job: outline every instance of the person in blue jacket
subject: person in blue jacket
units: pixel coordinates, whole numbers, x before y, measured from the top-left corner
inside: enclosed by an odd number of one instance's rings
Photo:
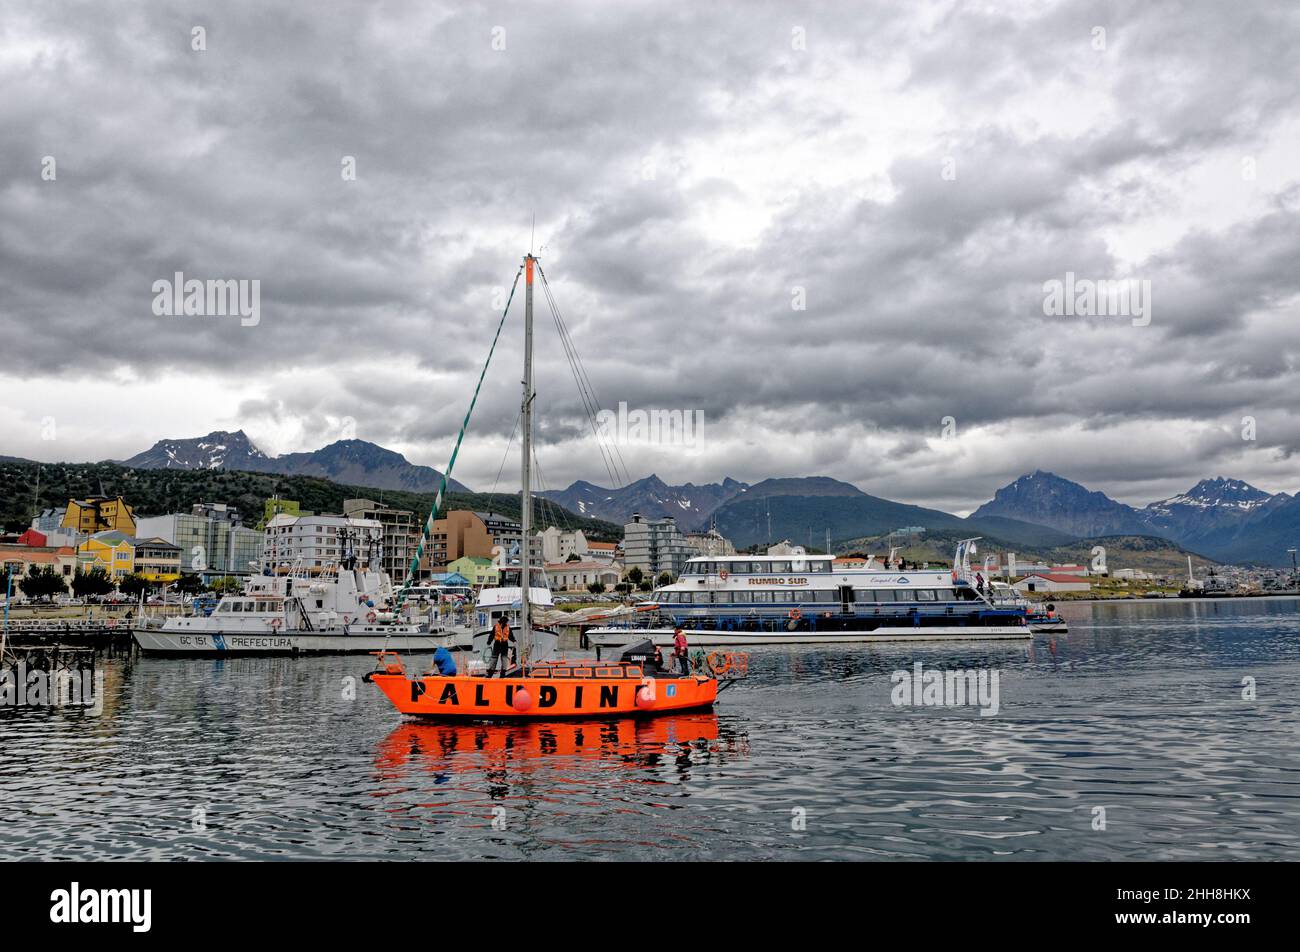
[[[457,667],[451,654],[445,647],[439,647],[435,652],[433,656],[433,661],[438,670],[439,676],[452,677],[457,674]]]

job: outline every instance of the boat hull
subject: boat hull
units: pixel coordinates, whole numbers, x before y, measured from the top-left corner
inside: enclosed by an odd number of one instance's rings
[[[643,716],[712,708],[717,698],[718,681],[704,677],[664,678],[596,678],[568,679],[532,677],[488,678],[472,676],[408,678],[405,674],[375,673],[367,676],[403,715],[425,719],[458,720],[490,719],[533,720]],[[514,703],[520,690],[526,691],[530,703],[521,710]],[[648,690],[652,697],[637,699]]]
[[[141,651],[151,654],[215,656],[248,655],[352,654],[367,654],[396,647],[409,652],[431,651],[453,644],[457,635],[453,632],[412,634],[374,631],[326,633],[317,632],[261,633],[182,631],[170,631],[159,629],[133,629],[132,634]]]
[[[943,640],[1019,640],[1033,637],[1030,628],[1024,625],[991,626],[953,626],[883,627],[868,631],[765,631],[761,632],[727,631],[684,628],[691,647],[888,642]],[[657,646],[669,646],[673,642],[674,628],[592,628],[585,632],[586,641],[594,647],[622,647],[650,638]]]

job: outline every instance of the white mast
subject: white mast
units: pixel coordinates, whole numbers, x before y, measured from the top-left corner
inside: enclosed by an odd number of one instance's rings
[[[531,253],[525,257],[526,278],[524,372],[521,412],[521,522],[522,534],[521,557],[521,600],[519,653],[521,666],[526,663],[531,639],[531,625],[529,591],[530,573],[531,501],[530,468],[533,430],[532,417],[533,384],[532,378],[533,322],[533,287],[535,259]]]

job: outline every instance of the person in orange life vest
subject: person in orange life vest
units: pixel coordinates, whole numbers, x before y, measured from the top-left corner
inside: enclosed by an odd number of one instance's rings
[[[503,679],[508,669],[508,659],[510,643],[516,640],[504,615],[499,617],[494,624],[490,639],[492,651],[491,658],[485,677],[491,678],[499,663]]]
[[[683,676],[689,676],[690,672],[690,665],[688,653],[687,640],[683,630],[680,626],[675,629],[673,642],[674,648],[674,655],[677,660]]]

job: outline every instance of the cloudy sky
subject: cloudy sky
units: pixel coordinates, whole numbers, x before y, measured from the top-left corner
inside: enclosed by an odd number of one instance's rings
[[[632,440],[619,448],[632,478],[655,472],[669,482],[830,474],[878,495],[966,512],[1023,471],[1046,468],[1138,505],[1185,489],[1205,475],[1239,476],[1271,491],[1300,491],[1300,297],[1300,7],[1288,2],[662,3],[42,3],[0,2],[0,454],[73,461],[128,457],[160,439],[242,427],[268,453],[309,450],[351,433],[442,469],[530,233],[601,404],[702,413],[702,429],[690,445]],[[607,478],[545,300],[538,296],[537,360],[541,471],[547,487]],[[455,475],[477,489],[494,485],[518,410],[522,309],[513,307]],[[156,314],[154,283],[180,272],[188,278],[260,280],[259,317]],[[1150,318],[1045,313],[1044,284],[1075,280],[1150,282]]]

